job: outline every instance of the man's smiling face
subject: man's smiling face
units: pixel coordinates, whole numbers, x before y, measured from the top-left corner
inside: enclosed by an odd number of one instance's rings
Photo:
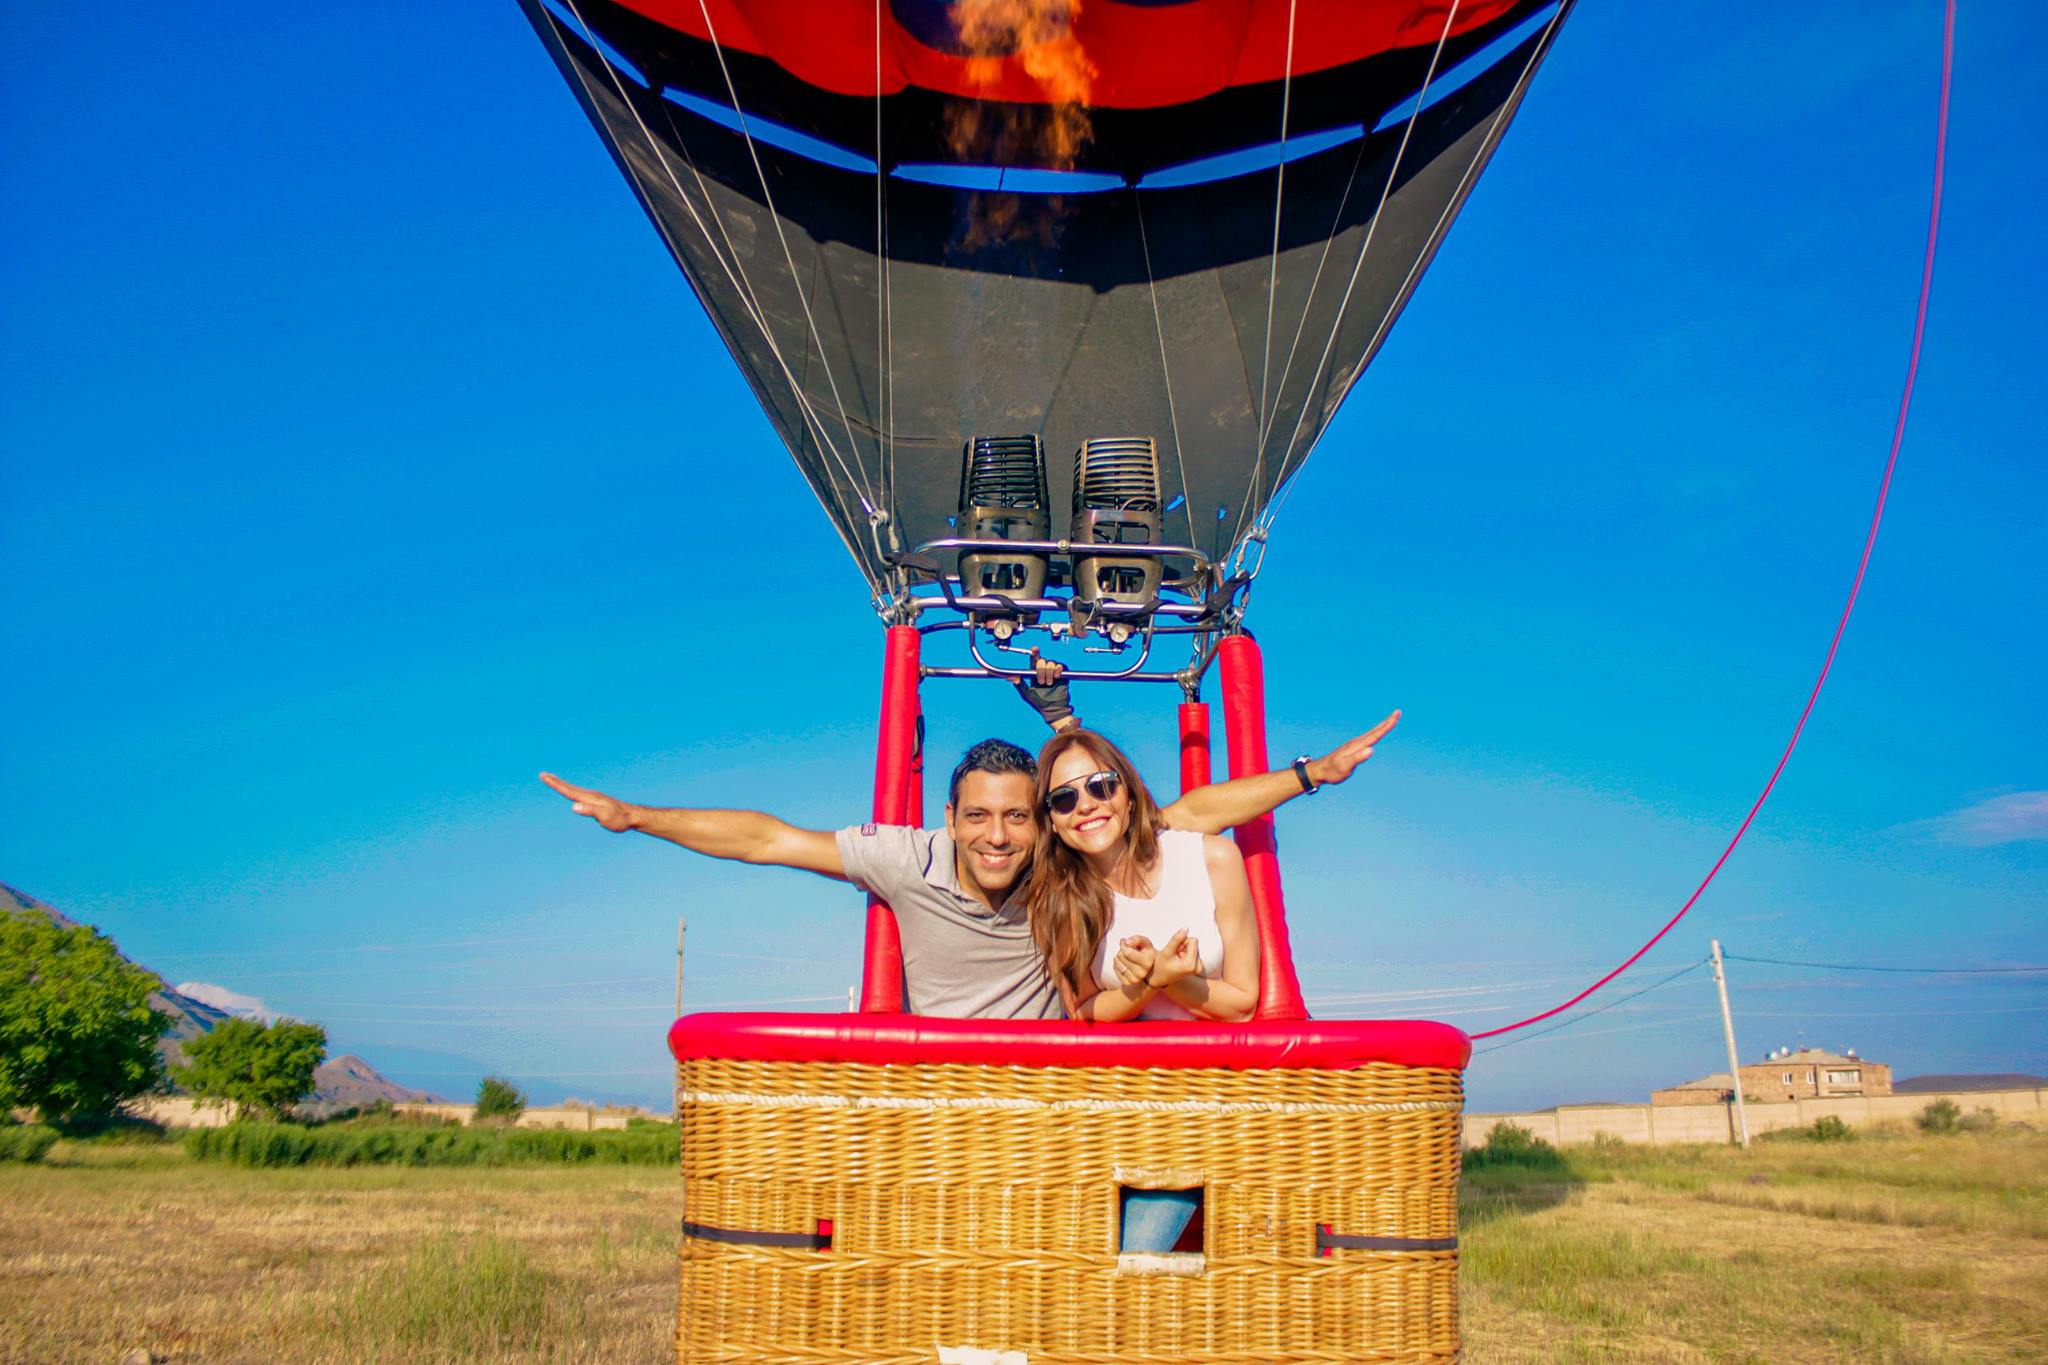
[[[962,888],[979,897],[992,908],[999,908],[1027,869],[1036,832],[1035,787],[1032,777],[1016,772],[995,773],[975,770],[961,776],[955,801],[946,807],[946,827],[955,844],[956,870]]]

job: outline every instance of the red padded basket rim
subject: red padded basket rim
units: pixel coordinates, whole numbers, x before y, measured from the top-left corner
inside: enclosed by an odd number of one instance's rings
[[[679,1062],[696,1059],[908,1065],[957,1064],[1003,1066],[1350,1070],[1375,1061],[1419,1068],[1462,1070],[1472,1053],[1468,1036],[1454,1026],[1430,1021],[1251,1021],[1229,1024],[1194,1021],[1166,1021],[1105,1025],[1060,1021],[961,1019],[884,1014],[706,1013],[683,1016],[669,1029],[669,1048]]]

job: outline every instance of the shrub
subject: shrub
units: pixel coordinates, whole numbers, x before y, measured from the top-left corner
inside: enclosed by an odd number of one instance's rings
[[[1757,1140],[1763,1142],[1835,1142],[1856,1140],[1857,1134],[1840,1116],[1829,1115],[1818,1118],[1809,1124],[1797,1127],[1774,1129],[1757,1135]]]
[[[1958,1125],[1961,1130],[1969,1132],[1988,1132],[1995,1128],[1999,1121],[1996,1112],[1988,1107],[1979,1107],[1970,1114],[1960,1119]]]
[[[1465,1153],[1464,1164],[1467,1169],[1478,1169],[1506,1167],[1561,1172],[1566,1169],[1563,1159],[1552,1145],[1536,1136],[1529,1129],[1505,1121],[1496,1123],[1490,1131],[1484,1144]]]
[[[359,1129],[386,1127],[443,1128],[462,1126],[459,1118],[416,1112],[401,1112],[388,1100],[380,1099],[368,1107],[344,1109],[317,1120],[298,1120],[322,1128]]]
[[[1962,1111],[1954,1101],[1944,1098],[1929,1102],[1916,1118],[1915,1122],[1923,1132],[1934,1134],[1945,1134],[1957,1131]]]
[[[0,1162],[11,1161],[30,1163],[40,1161],[61,1136],[55,1128],[39,1124],[28,1125],[0,1122]]]
[[[118,1145],[150,1145],[164,1142],[170,1135],[165,1126],[152,1120],[124,1113],[76,1118],[57,1125],[61,1136],[67,1141],[89,1143],[97,1146]]]
[[[494,1076],[485,1076],[479,1084],[474,1107],[474,1117],[479,1120],[500,1119],[508,1121],[515,1121],[527,1106],[527,1096],[506,1079]]]
[[[628,1131],[612,1130],[584,1133],[559,1130],[381,1124],[366,1127],[281,1125],[250,1122],[188,1132],[183,1140],[189,1157],[252,1167],[316,1165],[493,1166],[538,1163],[668,1165],[679,1159],[674,1125]]]

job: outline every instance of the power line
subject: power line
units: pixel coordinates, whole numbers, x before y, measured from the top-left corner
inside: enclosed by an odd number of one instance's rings
[[[1595,1008],[1573,1016],[1548,1027],[1478,1051],[1481,1055],[1524,1042],[1572,1025],[1619,1006],[1671,983],[1707,964],[1702,960],[1688,965],[1647,986]]]
[[[1654,1019],[1576,1034],[1573,1039],[1560,1041],[1571,1041],[1664,1027],[1679,1024],[1693,1024],[1718,1018],[1718,1010],[1710,1010],[1702,1012],[1660,1019]],[[1516,1042],[1536,1041],[1554,1030],[1545,1030],[1540,1033],[1518,1038]],[[1491,1051],[1513,1044],[1503,1043],[1480,1051]]]
[[[1960,1015],[1981,1015],[2038,1012],[2048,1012],[2048,1005],[2036,1005],[1980,1009],[1950,1009],[1907,1011],[1853,1012],[1772,1012],[1744,1011],[1744,1018],[1799,1019],[1817,1018],[1840,1019],[1874,1019],[1912,1017],[1950,1017]]]
[[[1986,967],[1911,967],[1814,962],[1753,957],[1724,953],[1725,960],[1762,964],[1829,970],[1931,975],[1938,974],[2048,974],[2048,966]]]
[[[660,1012],[668,1008],[664,1002],[582,1006],[562,1006],[539,1004],[505,1006],[420,1004],[405,1002],[372,1001],[366,1002],[313,1002],[311,1007],[333,1009],[370,1008],[486,1016],[541,1016],[550,1018],[562,1015]],[[838,995],[794,997],[706,1002],[706,1008],[730,1008],[787,1004],[830,1003],[841,999]]]

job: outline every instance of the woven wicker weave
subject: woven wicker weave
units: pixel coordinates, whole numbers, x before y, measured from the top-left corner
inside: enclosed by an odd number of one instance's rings
[[[1459,1072],[1372,1063],[1349,1070],[1228,1070],[693,1061],[680,1068],[686,1221],[742,1234],[810,1234],[831,1223],[829,1250],[684,1237],[677,1353],[680,1362],[847,1362],[931,1365],[946,1360],[1020,1359],[1030,1362],[1438,1362],[1458,1359],[1456,1193],[1461,1086]],[[1121,1260],[1117,1252],[1119,1185],[1206,1189],[1203,1255]],[[1319,1249],[1318,1225],[1341,1238],[1424,1240],[1437,1250]]]

